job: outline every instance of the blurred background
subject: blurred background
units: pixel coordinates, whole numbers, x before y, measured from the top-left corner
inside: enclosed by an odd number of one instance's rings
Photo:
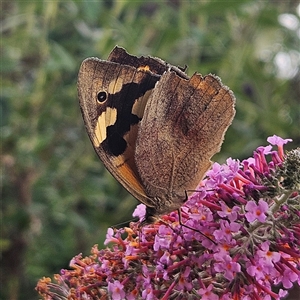
[[[154,1],[77,1],[73,0],[31,1],[12,1],[1,2],[1,163],[1,284],[0,299],[39,299],[34,289],[38,279],[59,272],[61,268],[67,268],[71,258],[80,252],[88,256],[91,247],[97,242],[101,248],[108,227],[132,219],[131,215],[137,203],[104,168],[94,151],[85,130],[78,103],[76,83],[80,63],[85,57],[94,56],[105,59],[116,44],[125,47],[130,54],[157,56],[175,65],[188,66],[188,75],[196,71],[203,74],[214,73],[222,78],[222,82],[233,90],[237,99],[237,115],[227,133],[221,153],[215,156],[213,160],[223,163],[229,156],[241,159],[249,157],[257,146],[267,144],[266,138],[274,134],[294,140],[287,148],[294,148],[300,145],[300,86],[299,82],[300,32],[300,7],[298,1],[188,1],[184,0]]]

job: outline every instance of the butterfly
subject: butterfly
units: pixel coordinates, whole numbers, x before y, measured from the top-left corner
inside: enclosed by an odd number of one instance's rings
[[[125,49],[116,46],[105,61],[94,57],[85,59],[81,65],[78,77],[78,91],[80,106],[86,129],[95,150],[99,157],[110,172],[137,200],[146,205],[145,223],[152,223],[160,216],[180,208],[187,199],[189,191],[194,190],[212,164],[211,157],[219,151],[226,131],[232,121],[235,114],[235,98],[231,90],[222,84],[220,79],[216,76],[211,74],[204,76],[196,72],[190,78],[183,68],[173,66],[158,58],[147,56],[136,57],[127,53]]]

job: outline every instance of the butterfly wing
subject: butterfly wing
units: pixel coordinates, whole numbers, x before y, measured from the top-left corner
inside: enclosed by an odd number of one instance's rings
[[[166,70],[171,69],[183,78],[187,78],[186,74],[179,68],[170,65],[160,59],[147,56],[136,57],[129,54],[122,48],[116,46],[110,54],[107,61],[96,58],[87,58],[81,65],[78,78],[78,91],[81,110],[87,131],[96,152],[106,167],[119,182],[136,198],[147,205],[151,206],[138,173],[134,158],[136,140],[139,123],[143,116],[145,107],[149,97],[157,81],[159,81],[160,77]]]
[[[194,190],[211,164],[210,158],[219,151],[227,128],[231,123],[235,113],[234,106],[235,99],[231,91],[223,85],[218,77],[211,75],[203,77],[199,74],[195,74],[188,80],[180,77],[172,71],[167,71],[161,78],[148,100],[144,115],[139,128],[135,154],[135,159],[139,173],[144,184],[147,195],[151,198],[156,199],[153,203],[158,214],[167,213],[181,206],[186,198],[185,193],[189,190]],[[160,174],[154,177],[153,174]]]
[[[134,196],[142,202],[146,202],[146,196],[138,174],[134,160],[134,155],[137,131],[137,127],[142,117],[147,100],[159,77],[133,67],[112,62],[105,61],[94,58],[84,60],[80,68],[78,79],[78,90],[80,106],[88,134],[96,152],[106,167],[119,182]]]
[[[161,76],[166,70],[173,70],[180,77],[188,79],[189,77],[184,72],[185,68],[182,68],[171,65],[160,59],[160,58],[148,56],[142,56],[138,57],[128,54],[124,48],[116,46],[109,55],[108,59],[109,61],[132,66],[139,70],[148,70],[152,73]]]

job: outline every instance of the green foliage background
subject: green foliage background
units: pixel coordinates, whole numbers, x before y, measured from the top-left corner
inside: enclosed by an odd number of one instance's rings
[[[96,56],[105,59],[116,44],[125,47],[130,54],[157,56],[175,65],[189,65],[188,74],[198,71],[203,74],[216,73],[234,92],[237,99],[237,112],[235,120],[229,129],[221,153],[214,158],[222,163],[229,156],[241,159],[249,156],[258,145],[265,144],[268,136],[275,134],[294,139],[293,148],[300,145],[299,124],[299,64],[299,36],[296,31],[280,25],[279,16],[286,13],[292,14],[299,23],[299,16],[296,12],[298,1],[256,1],[252,0],[232,1],[186,1],[182,0],[156,1],[73,1],[69,0],[35,1],[1,1],[1,145],[1,278],[0,299],[38,299],[34,289],[37,280],[43,276],[51,276],[62,268],[67,268],[71,257],[81,252],[89,255],[89,249],[96,243],[103,244],[107,227],[129,220],[136,203],[105,170],[96,156],[85,131],[78,104],[76,85],[77,73],[81,62],[85,57]],[[282,78],[275,63],[279,53],[290,54],[295,72],[288,78]]]

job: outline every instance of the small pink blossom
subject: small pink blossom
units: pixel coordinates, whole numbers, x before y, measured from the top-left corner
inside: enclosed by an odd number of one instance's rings
[[[261,222],[265,222],[267,215],[265,214],[268,210],[269,209],[269,205],[263,200],[259,200],[258,205],[257,205],[255,201],[250,201],[246,204],[245,209],[247,212],[245,215],[248,221],[248,222],[252,222],[256,220],[260,221]]]
[[[232,207],[234,208],[230,208],[223,202],[220,203],[222,210],[223,211],[218,211],[219,216],[223,218],[227,217],[229,220],[230,221],[232,222],[236,220],[240,211],[240,207],[236,206]]]
[[[112,242],[118,243],[118,239],[116,238],[115,238],[114,234],[114,230],[112,228],[108,228],[107,231],[106,238],[104,242],[105,246],[106,245],[109,243],[114,243]]]
[[[265,277],[265,273],[264,273],[262,268],[261,265],[257,264],[259,265],[251,265],[247,267],[247,273],[253,277],[254,277],[258,280],[263,279]]]
[[[143,299],[147,300],[151,300],[158,299],[154,296],[152,287],[150,285],[144,289],[142,293],[142,295]]]
[[[160,225],[159,231],[155,238],[155,241],[153,246],[154,250],[158,251],[159,249],[166,250],[169,248],[170,244],[173,240],[174,239],[173,232],[171,228],[164,225],[162,225],[161,227]]]
[[[232,259],[229,255],[225,255],[227,256],[224,256],[222,261],[215,264],[214,269],[218,272],[224,273],[224,277],[229,280],[232,280],[236,274],[237,273],[241,271],[241,267],[240,264],[232,260]]]
[[[288,142],[292,142],[292,139],[284,139],[276,135],[274,135],[272,136],[267,138],[267,140],[270,144],[274,145],[281,146],[288,143]]]
[[[283,287],[288,289],[292,287],[294,282],[297,281],[298,277],[298,276],[295,272],[290,269],[285,269],[283,275],[282,281]]]
[[[228,221],[220,220],[220,229],[215,231],[214,234],[215,237],[217,241],[224,241],[229,242],[231,241],[233,237],[233,233],[237,233],[241,226],[240,225],[240,224],[233,222],[229,223]]]
[[[260,250],[259,249],[256,253],[261,264],[261,266],[268,266],[272,267],[275,265],[273,264],[277,262],[280,260],[281,256],[279,252],[271,251],[270,252],[269,246],[269,242],[267,241],[265,242],[264,242],[259,246]]]
[[[287,144],[287,143],[292,141],[292,139],[284,139],[278,136],[274,135],[272,137],[268,137],[267,140],[270,144],[275,145],[277,145],[278,149],[278,154],[281,160],[284,158],[284,154],[283,145]]]
[[[120,300],[124,299],[125,295],[124,288],[124,286],[117,280],[113,282],[108,282],[108,290],[111,294],[112,295],[112,299],[116,300]]]
[[[146,206],[143,204],[139,204],[135,209],[132,215],[133,217],[137,217],[140,219],[138,220],[143,220],[146,214]]]
[[[213,292],[212,293],[213,286],[211,285],[207,286],[209,287],[199,289],[198,292],[198,293],[201,297],[201,300],[219,300],[219,299],[218,295]]]
[[[189,276],[191,271],[191,267],[188,266],[183,273],[181,273],[177,287],[179,291],[185,291],[183,290],[191,291],[193,288],[193,286],[190,280]]]

